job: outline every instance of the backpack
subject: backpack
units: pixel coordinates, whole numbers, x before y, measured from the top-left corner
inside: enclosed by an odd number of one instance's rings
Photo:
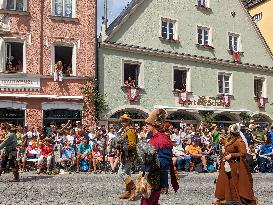
[[[84,160],[81,160],[80,163],[80,168],[82,172],[87,172],[89,168],[88,162]]]

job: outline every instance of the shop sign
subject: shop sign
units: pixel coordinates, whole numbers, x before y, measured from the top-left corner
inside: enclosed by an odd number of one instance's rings
[[[227,105],[226,107],[223,99],[223,97],[217,97],[219,96],[213,97],[205,96],[189,95],[188,98],[187,104],[183,104],[190,107],[207,107],[220,108],[224,108],[228,107]]]
[[[22,89],[26,89],[30,88],[39,89],[40,87],[40,78],[32,78],[28,77],[22,78],[18,78],[14,77],[14,78],[5,77],[1,77],[0,82],[0,88],[9,88]]]

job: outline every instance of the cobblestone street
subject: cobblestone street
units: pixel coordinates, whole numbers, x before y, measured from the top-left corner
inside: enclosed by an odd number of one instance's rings
[[[21,181],[17,183],[9,182],[9,180],[12,176],[8,173],[0,177],[0,190],[1,200],[0,204],[6,204],[4,205],[15,204],[19,205],[24,204],[29,204],[33,205],[38,204],[84,204],[95,205],[99,204],[104,205],[125,205],[129,204],[134,205],[139,205],[139,200],[135,202],[122,201],[118,199],[118,194],[122,191],[123,187],[117,175],[103,174],[93,175],[95,174],[68,174],[52,176],[42,175],[37,175],[34,173],[29,173],[21,175]],[[161,205],[205,205],[210,204],[212,197],[213,199],[214,186],[213,182],[217,174],[198,174],[193,173],[189,174],[181,175],[180,184],[181,188],[176,195],[171,189],[170,196],[162,195],[160,199]],[[273,187],[272,189],[273,178],[273,174],[254,174],[255,193],[259,200],[259,205],[273,205]]]

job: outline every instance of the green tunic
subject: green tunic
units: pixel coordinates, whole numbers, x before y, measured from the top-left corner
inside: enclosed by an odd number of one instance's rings
[[[0,150],[5,148],[5,152],[7,153],[11,153],[13,154],[17,152],[16,148],[17,146],[17,137],[15,133],[11,132],[9,132],[6,137],[4,141],[0,144]]]

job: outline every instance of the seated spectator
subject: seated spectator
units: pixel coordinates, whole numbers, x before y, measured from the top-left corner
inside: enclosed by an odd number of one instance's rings
[[[181,136],[178,129],[176,128],[173,129],[173,134],[171,135],[171,139],[174,140],[176,140],[176,145],[179,145],[181,141]]]
[[[34,144],[31,140],[27,142],[27,145],[25,155],[27,159],[35,159],[39,153],[38,148],[36,145],[36,143]]]
[[[93,173],[97,173],[97,167],[99,167],[101,162],[102,162],[103,158],[101,150],[98,145],[99,144],[95,144],[93,147],[92,152],[92,156],[93,168],[93,170],[94,168]]]
[[[258,172],[257,167],[257,153],[255,148],[253,144],[252,143],[249,147],[249,153],[247,155],[247,160],[250,170],[252,173],[257,172]]]
[[[203,133],[203,135],[201,137],[201,143],[206,146],[212,143],[212,137],[213,139],[212,134],[212,133],[208,131],[210,130],[206,129]]]
[[[201,147],[197,145],[195,141],[193,140],[191,140],[191,144],[188,146],[187,146],[186,150],[185,150],[187,154],[191,156],[191,158],[196,159],[200,159],[202,163],[203,167],[202,173],[203,172],[207,172],[207,162],[206,158],[202,153]]]
[[[26,162],[27,158],[26,153],[26,148],[24,144],[25,143],[21,143],[17,145],[17,160],[19,168],[20,173],[21,172],[25,171]]]
[[[273,146],[271,138],[267,138],[266,142],[263,144],[262,145],[259,151],[259,156],[258,160],[259,166],[259,171],[263,173],[268,172],[269,172],[273,171],[272,163],[273,151]]]
[[[83,138],[81,143],[78,145],[77,150],[77,156],[76,158],[77,172],[81,171],[80,170],[80,160],[84,160],[88,162],[89,162],[89,169],[90,171],[90,166],[92,158],[92,150],[90,145],[88,144],[88,140],[85,138]]]
[[[246,139],[249,146],[253,144],[253,136],[251,130],[249,128],[245,128],[245,132],[243,133]]]
[[[66,131],[65,140],[65,141],[69,141],[71,146],[74,146],[75,144],[75,133],[74,129],[70,129],[68,134]]]
[[[217,163],[216,165],[217,160],[215,156],[213,151],[213,147],[212,142],[211,144],[205,145],[202,147],[202,153],[204,157],[205,155],[207,165],[208,165],[209,169],[207,170],[211,171],[216,170],[216,167]]]
[[[48,139],[43,139],[40,145],[39,146],[40,152],[40,156],[38,160],[38,166],[37,173],[40,174],[41,172],[42,166],[45,159],[46,159],[47,171],[48,175],[50,173],[50,169],[52,164],[53,150],[53,146],[49,143]]]
[[[177,166],[178,171],[182,171],[183,170],[183,166],[182,166],[184,163],[184,170],[188,172],[189,170],[191,158],[189,155],[186,155],[182,146],[182,142],[178,145],[176,145],[177,141],[174,139],[172,140],[173,144],[173,159],[172,157],[173,163],[176,167]]]
[[[255,125],[253,132],[252,131],[253,137],[253,141],[258,144],[260,144],[265,143],[266,135],[259,125],[257,125],[256,127]]]
[[[111,167],[111,173],[113,173],[117,172],[117,167],[119,160],[119,152],[118,150],[113,148],[111,150],[110,145],[111,141],[113,138],[112,139],[108,141],[107,151],[108,159],[109,162]]]
[[[60,162],[61,160],[61,166],[67,171],[71,172],[75,162],[75,151],[73,147],[72,146],[70,141],[66,141],[65,144],[65,145],[62,149],[61,153],[61,157]]]
[[[273,126],[271,126],[269,131],[267,132],[266,136],[267,138],[271,138],[271,141],[273,141]]]
[[[109,127],[109,131],[107,135],[107,141],[110,141],[117,136],[117,134],[113,125],[112,125],[110,126]]]

